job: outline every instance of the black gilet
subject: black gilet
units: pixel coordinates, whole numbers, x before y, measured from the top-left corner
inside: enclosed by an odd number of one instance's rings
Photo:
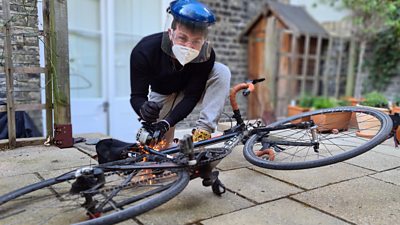
[[[139,111],[144,102],[148,100],[149,86],[151,90],[164,95],[175,93],[183,92],[184,96],[183,100],[177,104],[175,108],[168,114],[166,118],[161,118],[166,120],[173,126],[190,114],[200,99],[205,88],[208,76],[214,66],[215,58],[215,52],[212,50],[210,58],[206,61],[201,63],[189,63],[182,67],[177,60],[165,53],[161,48],[162,33],[157,33],[143,38],[134,48],[131,53],[130,64],[131,91],[130,102],[136,113],[140,115]]]

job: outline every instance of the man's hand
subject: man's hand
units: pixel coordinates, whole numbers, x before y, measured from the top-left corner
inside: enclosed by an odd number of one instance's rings
[[[169,129],[170,127],[170,125],[166,120],[162,120],[158,122],[153,124],[152,126],[154,127],[154,134],[153,132],[154,138],[158,138],[156,139],[161,140],[165,134]]]
[[[163,106],[159,103],[151,101],[146,101],[142,106],[140,109],[141,118],[145,121],[151,123],[155,122],[159,117],[159,114],[162,107]]]

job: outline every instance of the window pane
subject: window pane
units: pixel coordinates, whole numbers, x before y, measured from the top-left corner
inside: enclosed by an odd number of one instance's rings
[[[102,91],[101,66],[101,52],[100,1],[98,0],[68,0],[68,7],[69,39],[70,76],[71,98],[90,98],[101,97]]]
[[[101,59],[100,42],[100,38],[98,35],[92,37],[88,36],[84,36],[76,34],[69,34],[70,56],[70,76],[71,98],[86,98],[101,97],[101,74],[100,65]]]
[[[69,28],[75,28],[90,30],[100,30],[100,0],[68,0],[68,18]]]
[[[116,96],[121,97],[128,97],[130,93],[130,69],[129,71],[130,55],[131,51],[140,39],[145,36],[157,32],[161,32],[163,26],[161,23],[161,6],[162,0],[153,0],[149,1],[137,0],[119,0],[115,2],[114,12],[115,18],[114,22],[115,28],[114,46],[115,48],[115,84]]]

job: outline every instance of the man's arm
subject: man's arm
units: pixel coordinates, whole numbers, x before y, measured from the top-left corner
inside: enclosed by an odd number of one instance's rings
[[[208,77],[213,67],[214,63],[214,54],[211,60],[207,62],[192,65],[191,71],[187,71],[192,75],[184,91],[184,97],[173,110],[166,119],[170,124],[172,126],[179,122],[188,116],[193,110],[201,98],[202,95],[205,90]]]
[[[148,100],[147,96],[149,91],[150,79],[150,73],[149,75],[147,60],[145,56],[141,51],[136,48],[134,48],[131,53],[130,62],[130,75],[131,89],[130,102],[132,107],[136,113],[140,116],[140,109],[144,102]]]

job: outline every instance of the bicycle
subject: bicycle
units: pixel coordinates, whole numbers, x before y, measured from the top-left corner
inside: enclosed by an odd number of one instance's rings
[[[215,195],[221,195],[227,190],[218,177],[218,172],[214,167],[231,152],[233,148],[241,143],[244,144],[243,153],[246,160],[257,166],[270,169],[285,170],[305,169],[328,165],[352,158],[373,148],[394,135],[399,123],[399,116],[389,116],[373,109],[358,107],[341,107],[314,111],[294,116],[266,125],[259,120],[244,122],[236,101],[236,95],[241,89],[246,97],[254,89],[254,85],[264,79],[237,84],[231,91],[230,100],[236,125],[224,131],[222,135],[203,141],[193,143],[190,135],[185,136],[176,147],[158,151],[149,146],[158,142],[160,137],[151,128],[151,124],[144,124],[137,137],[139,143],[128,144],[114,140],[107,140],[109,145],[119,146],[119,158],[93,166],[82,167],[52,178],[15,190],[0,197],[0,221],[8,223],[26,211],[35,210],[42,221],[57,219],[58,213],[69,213],[75,210],[82,211],[83,216],[89,215],[90,220],[83,221],[79,218],[71,223],[81,224],[112,224],[135,217],[165,203],[180,193],[192,179],[201,178],[204,186],[210,186]],[[332,114],[347,114],[348,120],[332,126],[332,122],[324,122],[318,117]],[[39,190],[48,193],[37,196],[29,194]],[[362,136],[360,131],[369,131],[369,137]],[[52,210],[56,211],[54,216],[47,216]],[[368,126],[363,128],[354,121]],[[214,144],[224,144],[215,148]],[[379,122],[372,126],[373,120]],[[30,223],[39,224],[35,221]]]

